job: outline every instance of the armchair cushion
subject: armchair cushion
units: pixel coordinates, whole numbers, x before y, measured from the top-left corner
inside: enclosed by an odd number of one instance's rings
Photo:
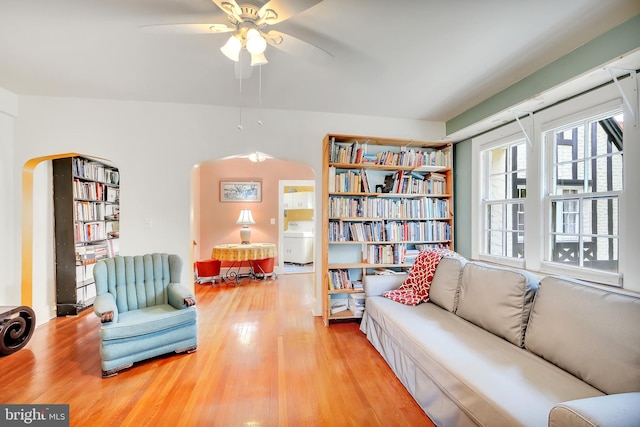
[[[177,309],[168,304],[163,304],[131,311],[125,313],[121,313],[117,322],[112,322],[105,324],[100,330],[99,335],[102,340],[111,340],[124,338],[128,338],[155,333],[195,322],[196,318],[196,312],[195,307],[191,307],[183,309]]]

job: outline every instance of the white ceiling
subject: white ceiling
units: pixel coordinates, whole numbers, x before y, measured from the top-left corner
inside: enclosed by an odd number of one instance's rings
[[[268,46],[266,53],[270,63],[261,68],[261,98],[259,94],[260,73],[255,68],[252,76],[242,81],[242,93],[231,62],[218,50],[229,35],[168,35],[142,31],[139,27],[152,24],[224,22],[224,15],[212,0],[0,0],[0,87],[18,94],[236,106],[343,113],[447,121],[640,12],[639,0],[326,0],[273,27],[319,46],[332,54],[334,59],[319,61],[293,56]]]

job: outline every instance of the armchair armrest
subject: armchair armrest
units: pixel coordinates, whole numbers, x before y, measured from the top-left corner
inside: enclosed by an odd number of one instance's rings
[[[549,427],[579,426],[598,427],[612,426],[619,427],[630,427],[640,425],[640,392],[632,392],[628,393],[621,393],[569,401],[560,403],[553,407],[549,414]]]
[[[189,298],[194,299],[194,295],[189,289],[182,285],[178,283],[170,283],[167,288],[168,296],[168,301],[170,305],[177,309],[183,309],[189,306],[185,303],[185,298]]]
[[[102,318],[103,314],[109,312],[113,312],[113,322],[116,323],[118,322],[118,309],[113,295],[109,293],[102,293],[104,294],[97,295],[95,299],[93,304],[94,312],[98,317]]]
[[[377,275],[367,275],[363,277],[363,287],[366,296],[381,296],[383,292],[398,288],[403,283],[407,276],[406,272],[401,274]]]

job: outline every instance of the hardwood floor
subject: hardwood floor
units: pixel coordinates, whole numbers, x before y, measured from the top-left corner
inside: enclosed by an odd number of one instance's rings
[[[293,274],[262,282],[249,282],[246,278],[240,286],[219,285],[196,285],[199,331],[199,344],[197,353],[157,358],[140,363],[112,378],[102,379],[98,349],[98,319],[89,309],[77,317],[57,318],[39,327],[28,345],[13,355],[0,358],[0,403],[69,404],[71,425],[142,426],[434,426],[353,322],[324,326],[321,319],[311,315],[311,274]]]

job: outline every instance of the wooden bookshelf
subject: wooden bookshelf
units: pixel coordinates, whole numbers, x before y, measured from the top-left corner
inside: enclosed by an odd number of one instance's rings
[[[430,142],[348,135],[327,134],[323,142],[323,193],[322,224],[323,320],[327,326],[333,321],[358,320],[361,316],[348,309],[332,313],[332,306],[341,306],[341,300],[363,291],[359,286],[365,275],[376,274],[376,269],[408,270],[420,249],[427,247],[453,248],[453,156],[451,143]],[[345,279],[336,284],[336,272]]]

